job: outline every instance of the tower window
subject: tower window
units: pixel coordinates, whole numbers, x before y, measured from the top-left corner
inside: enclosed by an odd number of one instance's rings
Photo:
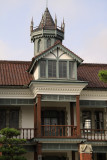
[[[47,42],[47,47],[48,49],[51,45],[51,39],[48,39]]]
[[[38,40],[38,47],[37,51],[40,52],[41,42],[41,40]]]

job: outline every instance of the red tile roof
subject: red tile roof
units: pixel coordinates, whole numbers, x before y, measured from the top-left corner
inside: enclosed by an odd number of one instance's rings
[[[32,75],[31,75],[27,72],[26,71],[29,67],[31,63],[29,60],[29,62],[17,61],[0,61],[0,86],[24,86],[28,85],[33,78],[32,79]],[[104,89],[107,89],[107,83],[104,83],[99,80],[98,73],[101,70],[106,69],[107,71],[107,64],[90,64],[82,63],[78,68],[78,80],[87,81],[90,83],[88,84],[87,88],[100,89],[100,88]]]
[[[89,63],[91,64],[87,63],[88,64],[84,63],[82,64],[78,67],[78,80],[86,81],[90,82],[89,83],[87,87],[87,88],[100,89],[100,88],[107,89],[107,83],[102,82],[99,80],[98,73],[100,70],[107,70],[107,64],[93,64]]]
[[[32,76],[27,72],[26,71],[28,68],[31,62],[11,61],[0,61],[0,86],[21,86],[29,84],[32,79]]]

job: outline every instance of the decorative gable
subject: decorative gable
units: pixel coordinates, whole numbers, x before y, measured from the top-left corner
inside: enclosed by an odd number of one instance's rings
[[[46,50],[34,57],[33,56],[32,62],[28,70],[29,73],[32,73],[32,71],[34,68],[36,62],[43,58],[50,58],[55,59],[55,58],[59,60],[60,59],[68,59],[76,61],[79,65],[80,64],[83,62],[83,59],[82,59],[74,53],[61,44],[61,43],[59,40],[58,42],[54,44],[54,45],[50,47]]]

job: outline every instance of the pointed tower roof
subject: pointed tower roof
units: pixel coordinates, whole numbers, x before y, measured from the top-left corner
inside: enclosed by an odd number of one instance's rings
[[[41,29],[41,28],[48,29],[55,29],[55,24],[51,15],[48,9],[47,7],[43,15],[40,23],[38,28]]]

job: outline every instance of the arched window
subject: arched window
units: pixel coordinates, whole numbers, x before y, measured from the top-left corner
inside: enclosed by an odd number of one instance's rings
[[[41,40],[38,40],[38,47],[37,51],[40,52],[41,44]]]
[[[51,45],[51,39],[47,39],[47,47],[48,49]]]

